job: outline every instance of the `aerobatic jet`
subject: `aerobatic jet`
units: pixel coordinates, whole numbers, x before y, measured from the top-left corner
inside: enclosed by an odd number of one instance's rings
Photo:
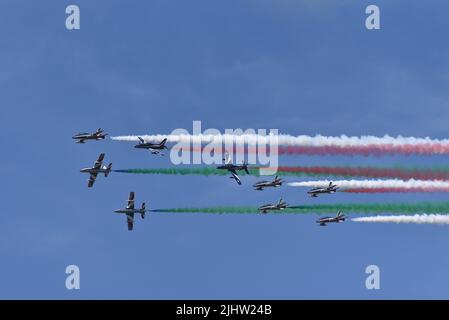
[[[92,187],[96,179],[97,175],[103,173],[106,178],[111,171],[112,167],[112,163],[111,163],[107,166],[103,166],[102,163],[104,159],[105,154],[101,153],[98,158],[93,167],[80,169],[80,172],[85,173],[89,173],[90,177],[88,181],[88,188]]]
[[[280,179],[278,175],[277,174],[273,181],[261,181],[254,184],[253,186],[255,189],[256,190],[263,190],[264,188],[271,187],[279,187],[281,186],[283,182],[281,178]]]
[[[218,166],[217,169],[230,171],[229,172],[231,173],[231,177],[229,178],[233,179],[240,185],[242,184],[240,179],[236,171],[243,170],[248,174],[249,174],[248,165],[245,161],[240,165],[234,165],[232,162],[231,158],[227,152],[224,160],[225,164],[221,166]]]
[[[98,128],[95,132],[91,133],[79,133],[71,138],[77,140],[76,143],[80,143],[84,144],[86,140],[104,140],[107,135],[108,134],[104,133],[104,130],[100,128]]]
[[[130,192],[126,208],[122,209],[119,209],[114,211],[115,213],[126,214],[127,218],[127,222],[128,228],[129,231],[133,230],[134,218],[134,214],[136,213],[140,213],[142,219],[146,218],[145,217],[145,213],[149,210],[146,210],[145,206],[145,202],[143,202],[140,209],[135,207],[134,192]]]
[[[160,152],[163,150],[168,149],[165,145],[166,141],[167,143],[167,138],[163,139],[160,143],[155,143],[145,142],[143,138],[139,137],[138,138],[140,142],[136,145],[134,147],[138,149],[145,149],[149,150],[152,154],[159,155],[157,154],[164,155]]]
[[[259,213],[268,213],[268,211],[277,210],[285,210],[283,209],[287,208],[287,203],[281,198],[277,204],[267,204],[260,207],[257,209],[261,212]]]
[[[320,194],[329,194],[336,193],[337,189],[338,189],[336,185],[333,185],[333,184],[331,181],[327,187],[319,187],[311,189],[308,193],[312,197],[316,197]]]
[[[335,217],[328,217],[320,218],[320,219],[316,221],[321,226],[326,226],[327,223],[340,223],[345,221],[345,215],[340,212],[342,211],[339,211]]]

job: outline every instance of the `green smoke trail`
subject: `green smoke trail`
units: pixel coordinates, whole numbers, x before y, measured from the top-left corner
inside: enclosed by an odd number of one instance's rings
[[[336,176],[348,178],[362,177],[373,178],[396,178],[406,180],[410,179],[427,180],[449,180],[449,167],[434,167],[426,168],[397,166],[389,167],[367,167],[345,166],[330,167],[322,166],[279,166],[276,173],[273,169],[273,174],[275,173],[280,176],[315,177],[323,177]],[[177,168],[157,169],[159,168],[149,169],[136,169],[114,170],[118,172],[136,174],[153,174],[176,175],[201,175],[205,176],[216,175],[224,176],[230,174],[225,170],[220,170],[213,167],[186,167],[182,168],[178,167]],[[260,176],[259,167],[254,166],[249,168],[250,175],[255,176]],[[245,175],[245,171],[240,171],[239,175]]]
[[[135,169],[115,170],[115,172],[127,173],[136,174],[152,174],[173,175],[201,175],[205,176],[216,175],[227,175],[230,173],[226,170],[220,170],[215,168],[202,167],[198,168],[177,168],[143,169]],[[251,175],[258,175],[258,169],[251,168],[249,171]],[[242,171],[239,175],[245,175],[246,173]]]
[[[136,174],[170,175],[192,175],[211,176],[215,175],[220,176],[226,176],[230,173],[226,170],[220,170],[215,168],[203,167],[198,168],[156,168],[152,169],[138,168],[132,169],[114,170],[114,172]],[[280,176],[315,177],[326,177],[331,174],[324,172],[314,173],[316,172],[309,172],[293,171],[280,167],[275,174]],[[260,174],[259,167],[248,167],[249,175],[258,177],[262,176]],[[248,175],[243,171],[239,171],[238,175],[243,176]],[[338,176],[350,177],[354,177],[357,175],[339,175]]]
[[[449,202],[437,203],[424,202],[412,204],[401,203],[379,204],[375,203],[361,204],[324,204],[314,205],[292,206],[281,211],[273,211],[272,214],[315,214],[332,213],[340,210],[345,213],[359,213],[363,214],[372,213],[398,213],[402,214],[433,213],[449,213]],[[203,208],[173,208],[152,210],[153,212],[168,213],[186,213],[221,214],[251,214],[258,213],[257,207],[207,207]]]
[[[225,176],[230,174],[227,170],[220,170],[215,168],[203,167],[198,168],[158,168],[150,169],[140,168],[132,169],[114,170],[115,172],[135,174],[172,175],[194,175],[211,176],[215,175],[220,176]],[[294,171],[283,170],[280,167],[276,174],[280,176],[291,176],[306,177],[304,176],[323,177],[330,175],[327,173],[317,173]],[[260,175],[259,167],[248,167],[249,175],[258,177],[262,175]],[[243,176],[248,175],[243,171],[239,171],[238,175]],[[344,176],[350,177],[348,174]]]

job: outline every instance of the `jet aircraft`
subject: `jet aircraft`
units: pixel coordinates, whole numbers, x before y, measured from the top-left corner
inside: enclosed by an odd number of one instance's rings
[[[281,186],[283,182],[281,178],[279,178],[276,174],[276,177],[271,181],[261,181],[254,184],[253,186],[255,189],[256,190],[263,190],[264,188],[271,187],[279,187]]]
[[[340,223],[345,221],[345,215],[340,212],[342,211],[339,211],[335,217],[327,217],[321,218],[316,222],[321,226],[326,226],[327,223]]]
[[[167,138],[163,139],[160,143],[155,143],[145,142],[143,138],[139,137],[138,138],[140,142],[136,145],[134,147],[138,149],[145,149],[149,150],[152,154],[158,155],[158,154],[162,155],[164,154],[160,152],[163,150],[168,149],[165,145]]]
[[[72,139],[77,140],[76,143],[79,143],[84,144],[86,140],[104,140],[107,135],[108,134],[104,133],[104,130],[100,128],[98,128],[95,132],[91,133],[79,133],[72,137]]]
[[[268,213],[268,211],[277,210],[285,210],[283,209],[287,208],[287,203],[281,198],[277,204],[267,204],[259,207],[258,209],[260,213]]]
[[[90,177],[88,181],[88,188],[92,187],[96,179],[97,175],[103,173],[106,178],[111,171],[112,167],[112,163],[110,163],[107,167],[102,165],[104,158],[105,154],[101,153],[98,158],[93,167],[80,169],[80,172],[85,173],[89,173]]]
[[[146,210],[145,206],[145,202],[142,203],[141,208],[135,208],[135,202],[134,198],[135,196],[134,192],[130,192],[126,208],[122,209],[119,209],[114,211],[115,213],[126,214],[127,218],[128,229],[129,231],[133,230],[134,218],[134,214],[136,213],[140,213],[142,219],[146,218],[145,217],[145,213],[149,210]]]
[[[319,187],[311,189],[308,193],[312,197],[316,197],[320,194],[328,194],[335,193],[337,190],[338,189],[336,185],[333,185],[333,184],[331,181],[327,187]]]
[[[217,169],[222,170],[227,170],[231,173],[231,177],[229,178],[233,179],[240,185],[242,184],[240,178],[237,173],[237,171],[242,170],[243,170],[248,174],[249,174],[248,165],[245,161],[240,165],[234,165],[232,162],[231,158],[227,152],[224,161],[225,159],[225,164],[217,167]]]

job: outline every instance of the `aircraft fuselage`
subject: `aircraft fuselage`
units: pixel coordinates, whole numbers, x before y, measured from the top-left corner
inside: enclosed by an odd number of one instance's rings
[[[93,174],[98,173],[96,174],[101,173],[105,173],[109,171],[107,168],[101,168],[97,169],[93,168],[84,168],[79,171],[82,173],[86,173]]]
[[[271,205],[265,205],[258,208],[258,210],[262,212],[263,213],[267,213],[268,211],[277,210],[284,210],[286,207],[287,206],[283,204],[281,205],[273,205],[269,204]]]
[[[117,213],[129,214],[136,213],[145,213],[145,211],[140,209],[119,209],[114,211],[114,212]]]
[[[255,184],[252,186],[258,190],[262,190],[263,188],[272,187],[280,187],[282,184],[279,182],[260,182]]]
[[[237,170],[235,171],[241,170],[245,170],[246,168],[246,166],[241,165],[237,165],[229,164],[231,165],[226,165],[218,166],[217,169],[230,170]]]
[[[308,194],[315,197],[319,194],[330,194],[335,193],[338,191],[335,189],[316,189],[308,191]]]
[[[71,138],[75,139],[92,140],[98,140],[105,139],[105,135],[94,135],[96,136],[81,134],[80,135],[76,135]]]
[[[323,226],[324,226],[328,223],[340,223],[346,220],[344,216],[340,216],[338,217],[327,217],[319,219],[317,222],[318,223]]]
[[[148,149],[161,150],[165,149],[165,146],[162,146],[158,144],[148,143],[142,143],[134,146],[135,148],[140,149]]]
[[[81,133],[72,137],[72,139],[77,140],[78,143],[85,143],[86,140],[104,140],[107,134],[102,134],[104,133],[98,134]]]

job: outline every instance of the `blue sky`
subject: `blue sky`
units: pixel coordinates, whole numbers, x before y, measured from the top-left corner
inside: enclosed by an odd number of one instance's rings
[[[123,298],[127,299],[264,298],[276,299],[323,298],[448,298],[449,229],[440,226],[345,224],[319,229],[315,224],[316,215],[292,216],[155,214],[142,221],[138,218],[133,233],[126,230],[125,217],[112,214],[115,209],[124,207],[129,191],[135,191],[138,202],[145,200],[152,208],[227,205],[255,206],[284,197],[290,203],[446,201],[446,194],[337,195],[315,199],[306,198],[304,190],[286,187],[261,193],[251,191],[255,178],[246,178],[242,187],[223,177],[136,176],[116,173],[98,180],[93,189],[86,189],[86,178],[78,169],[92,164],[101,151],[116,169],[140,167],[170,167],[168,157],[155,157],[124,142],[105,141],[76,146],[70,138],[75,133],[103,127],[112,135],[168,133],[177,128],[191,129],[193,120],[202,120],[204,128],[276,128],[288,134],[359,135],[394,135],[447,138],[449,109],[449,69],[447,33],[449,4],[443,1],[292,1],[284,0],[196,1],[35,1],[1,0],[0,5],[0,120],[2,124],[0,170],[3,176],[0,233],[0,298]],[[445,157],[315,157],[298,156],[281,158],[281,164],[312,165],[352,164],[356,165],[447,164]],[[381,7],[381,31],[365,30],[365,6],[374,3]],[[65,6],[77,3],[81,10],[81,31],[65,30]],[[365,289],[365,268],[374,263],[381,269],[381,290],[372,291]],[[71,263],[81,267],[81,290],[65,289],[65,267]]]

